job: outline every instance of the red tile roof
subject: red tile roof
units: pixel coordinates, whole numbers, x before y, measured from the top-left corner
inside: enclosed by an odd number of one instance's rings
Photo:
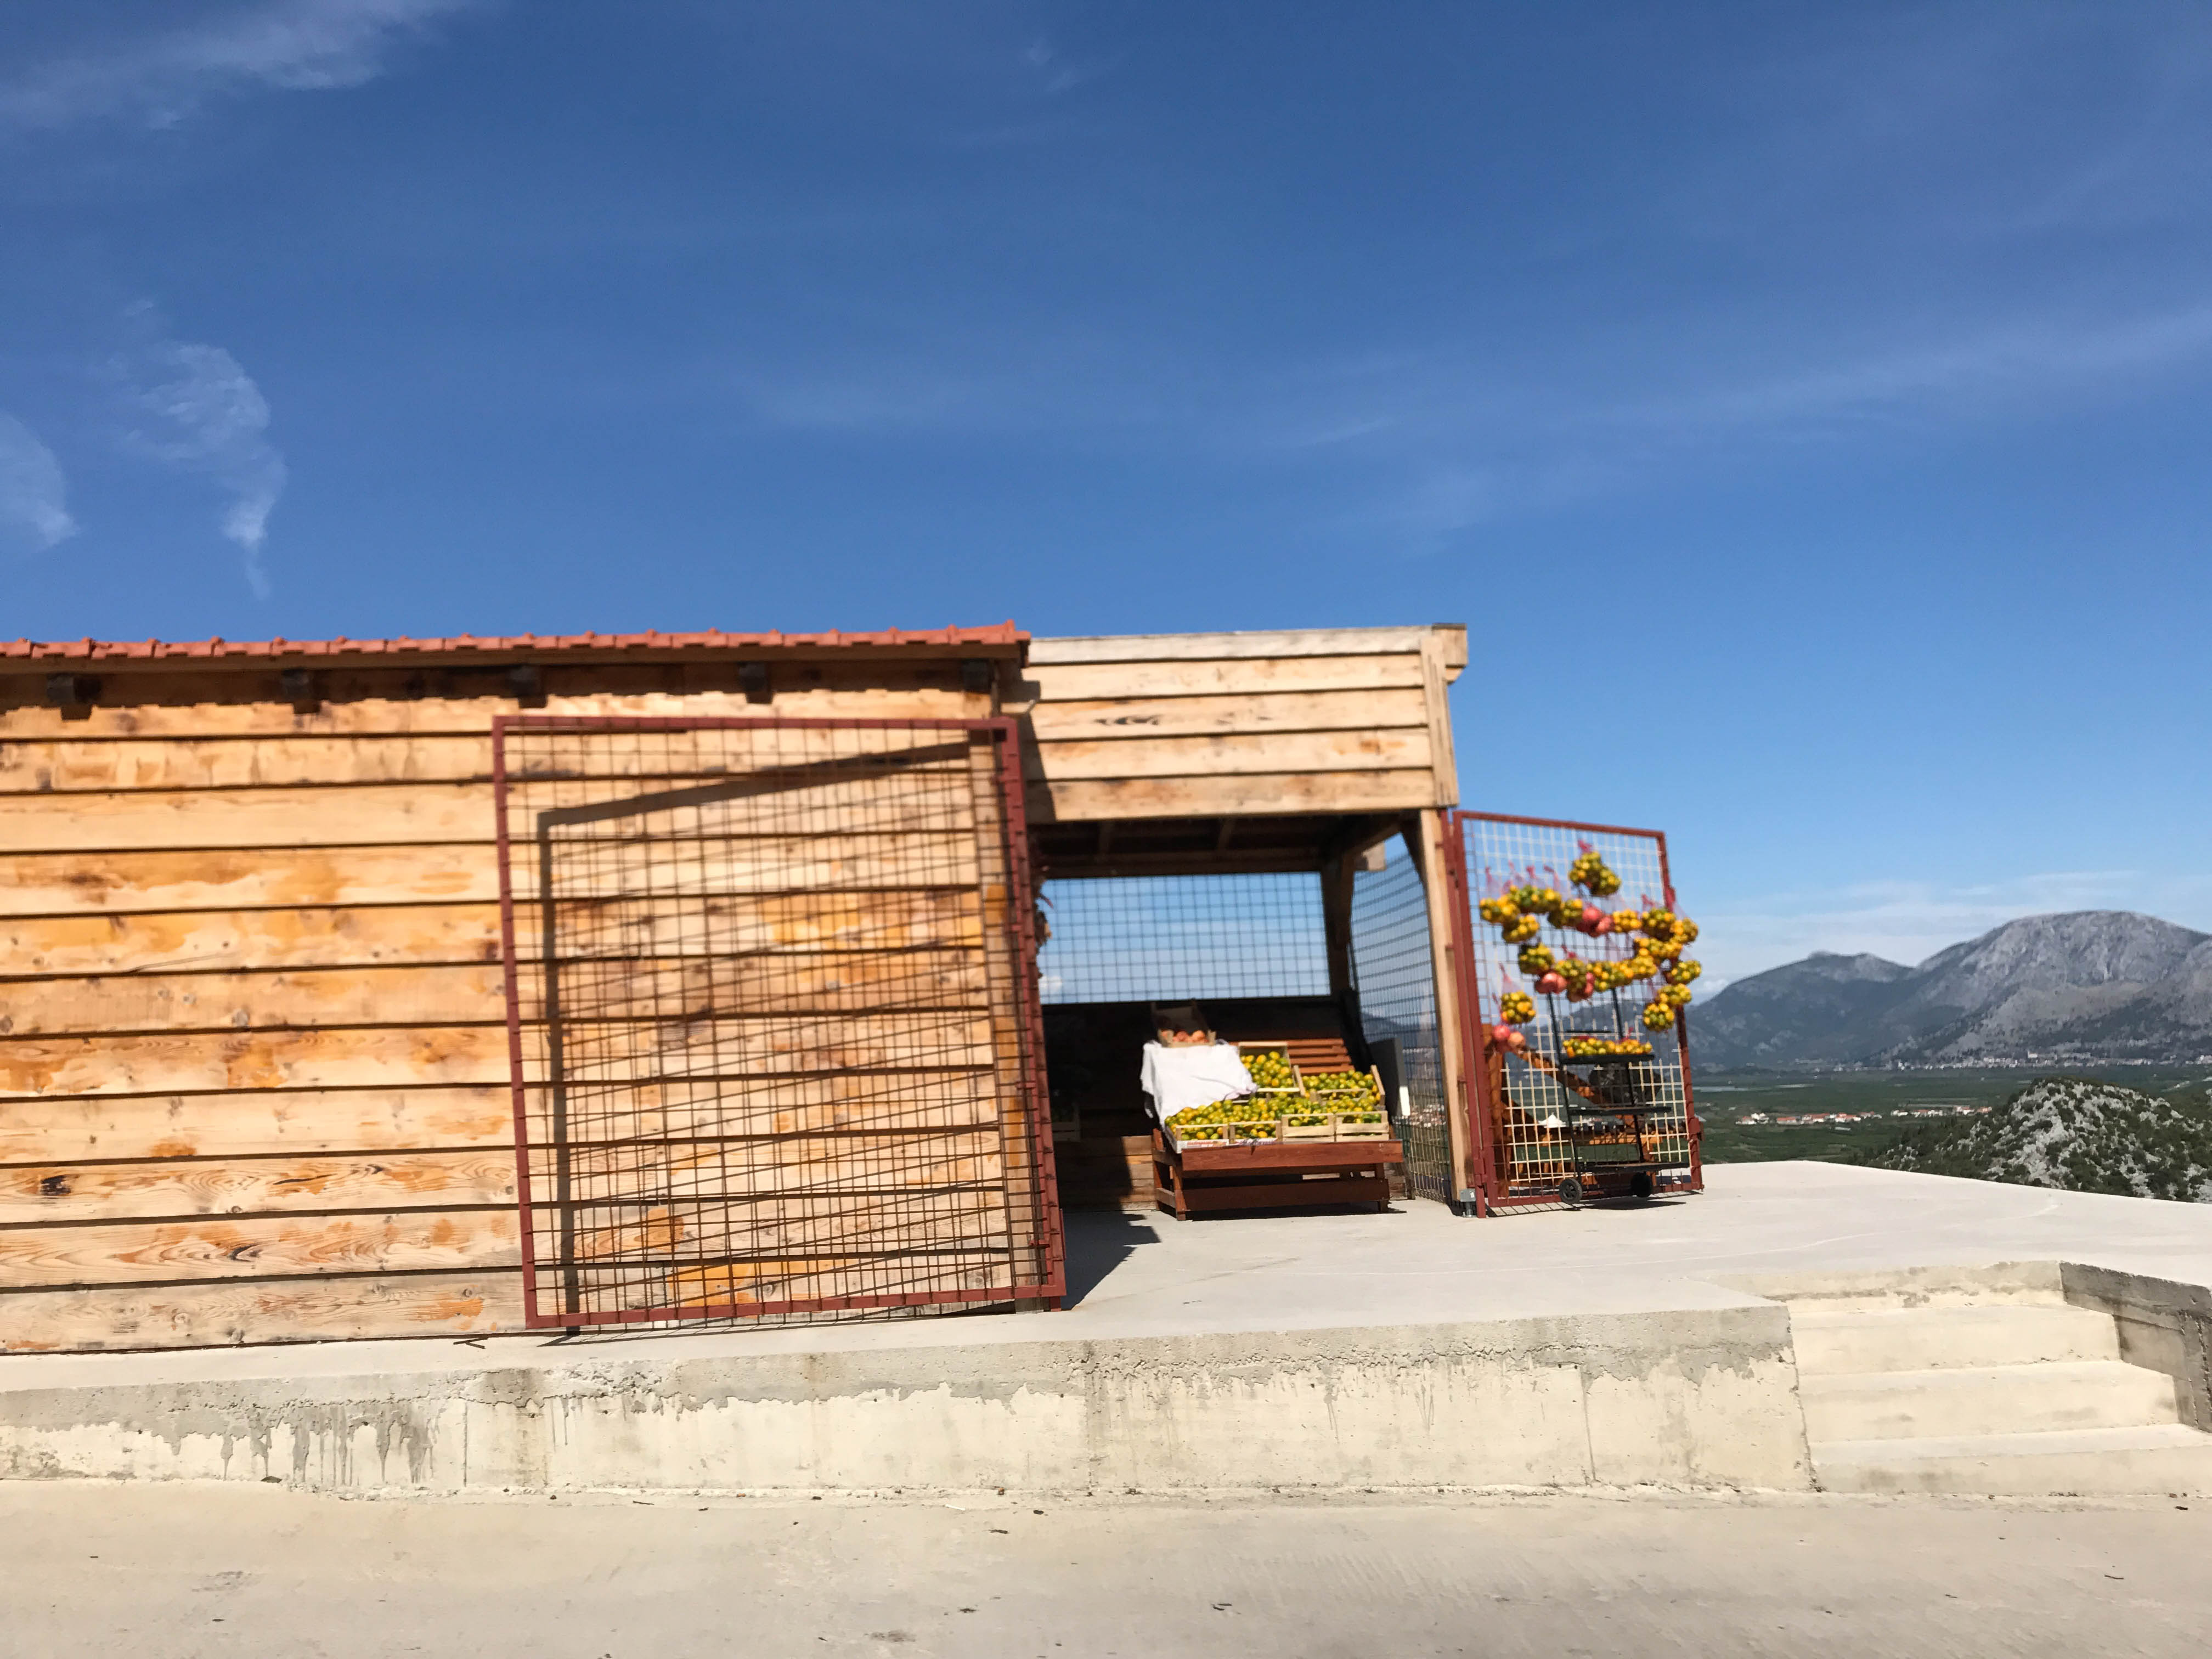
[[[989,627],[804,634],[700,632],[415,638],[364,640],[230,641],[218,638],[194,641],[0,641],[0,659],[45,663],[232,662],[278,659],[394,658],[574,655],[648,653],[994,647],[1025,649],[1029,636],[1011,622]]]

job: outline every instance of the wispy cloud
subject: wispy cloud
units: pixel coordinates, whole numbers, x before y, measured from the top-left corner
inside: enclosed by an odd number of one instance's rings
[[[1779,376],[1623,409],[1624,420],[1693,433],[1717,427],[1780,426],[1971,402],[2015,408],[2109,385],[2113,380],[2197,362],[2212,351],[2212,303],[2131,317],[2082,322],[2039,319],[1911,349],[1888,350]]]
[[[1121,55],[1086,60],[1070,59],[1048,39],[1038,38],[1022,52],[1022,60],[1042,94],[1054,98],[1114,72],[1123,60]]]
[[[45,551],[76,532],[78,526],[67,510],[65,479],[55,455],[25,423],[10,414],[0,413],[0,522],[11,539],[25,542],[37,550]]]
[[[232,498],[221,520],[222,532],[244,551],[246,579],[257,597],[267,598],[270,588],[262,556],[269,520],[288,480],[284,459],[268,438],[270,408],[256,383],[228,351],[213,345],[165,339],[118,361],[112,366],[137,419],[129,434],[130,447],[177,469],[212,477]]]
[[[1547,381],[1514,363],[1482,368],[1468,349],[1437,350],[1433,363],[1382,377],[1364,371],[1343,383],[1344,448],[1396,474],[1399,481],[1355,516],[1359,526],[1433,547],[1479,524],[1633,490],[1655,479],[1763,464],[1778,452],[1815,453],[1887,432],[1909,433],[2034,420],[2107,400],[2142,395],[2161,380],[2201,377],[2212,364],[2212,302],[2102,318],[2027,316],[1920,340],[1801,352],[1796,365],[1758,372],[1739,363],[1676,373],[1662,362],[1638,386],[1563,370]],[[1299,400],[1279,398],[1255,411],[1249,429],[1261,447],[1273,431],[1286,449],[1300,446],[1299,428],[1328,425],[1329,389],[1318,376]]]
[[[164,28],[136,33],[117,32],[77,52],[50,59],[0,82],[0,125],[53,129],[87,118],[141,119],[155,125],[174,125],[210,97],[260,88],[289,90],[327,89],[360,85],[381,73],[394,44],[478,0],[259,0],[258,3],[226,6]]]
[[[771,426],[822,430],[1015,433],[1042,440],[1103,436],[1254,458],[1307,457],[1320,450],[1398,479],[1371,501],[1363,521],[1419,539],[1635,487],[1652,475],[1790,447],[1838,443],[1871,429],[2023,420],[2140,390],[2160,376],[2199,374],[2212,362],[2212,301],[2114,316],[2029,315],[1902,340],[1795,344],[1796,361],[1778,368],[1748,348],[1730,361],[1705,347],[1645,362],[1632,379],[1600,352],[1595,363],[1510,355],[1463,339],[1439,339],[1422,351],[1357,352],[1304,363],[1204,362],[1138,340],[1060,330],[1033,331],[1014,348],[969,330],[945,330],[942,354],[912,349],[748,365],[731,380],[756,416]]]

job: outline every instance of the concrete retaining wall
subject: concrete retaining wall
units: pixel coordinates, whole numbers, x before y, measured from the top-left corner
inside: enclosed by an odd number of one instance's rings
[[[2122,1357],[2130,1364],[2163,1372],[2174,1379],[2181,1422],[2212,1432],[2212,1288],[2085,1264],[2068,1262],[2060,1266],[2065,1301],[2112,1315],[2118,1325]]]
[[[1812,1483],[1785,1310],[1753,1304],[1717,1310],[1396,1328],[643,1359],[537,1347],[525,1364],[359,1376],[284,1375],[269,1351],[242,1356],[237,1377],[167,1380],[140,1371],[106,1384],[0,1392],[0,1476],[264,1480],[351,1493],[636,1489],[744,1491],[1086,1491],[1664,1484],[1809,1490]]]

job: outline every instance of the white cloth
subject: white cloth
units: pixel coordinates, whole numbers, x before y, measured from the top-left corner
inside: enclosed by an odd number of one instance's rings
[[[1236,1047],[1227,1043],[1174,1048],[1153,1041],[1145,1045],[1140,1084],[1161,1123],[1182,1109],[1252,1094],[1255,1088]]]

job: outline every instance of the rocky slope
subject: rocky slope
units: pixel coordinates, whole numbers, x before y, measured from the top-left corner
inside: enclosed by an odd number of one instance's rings
[[[1724,1067],[2017,1062],[2032,1060],[2189,1060],[2212,1051],[2212,937],[2133,912],[2079,912],[2020,919],[1909,968],[1874,957],[1821,954],[1729,985],[1692,1013],[1692,1054],[1707,1064]]]
[[[1863,1160],[1875,1166],[2079,1191],[2212,1203],[2212,1104],[2202,1088],[2162,1097],[2087,1079],[2051,1077],[2038,1079],[1983,1117],[1913,1123],[1899,1140]]]

